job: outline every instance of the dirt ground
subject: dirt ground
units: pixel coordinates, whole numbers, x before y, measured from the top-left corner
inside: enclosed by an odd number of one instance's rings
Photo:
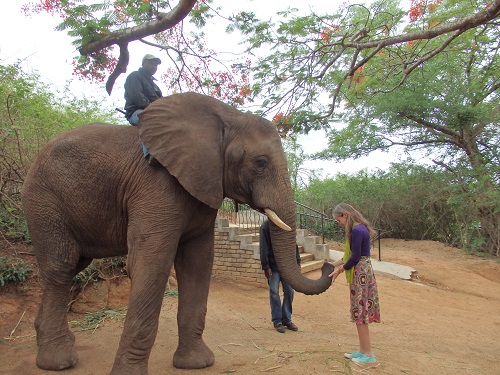
[[[471,374],[498,375],[500,371],[500,261],[496,259],[480,259],[435,242],[386,239],[382,241],[382,260],[410,266],[418,270],[412,282],[377,273],[383,323],[370,325],[372,344],[379,363],[363,368],[343,358],[343,353],[357,349],[356,327],[348,320],[348,286],[341,276],[328,291],[318,296],[295,295],[293,318],[300,331],[281,334],[272,329],[267,290],[214,278],[211,288],[204,339],[216,355],[215,365],[206,369],[191,371],[172,368],[172,357],[177,344],[176,297],[165,297],[157,338],[149,362],[149,374],[253,374],[264,373],[293,375],[338,373],[343,374]],[[0,289],[0,374],[27,375],[52,373],[37,368],[35,364],[36,350],[33,323],[40,294],[35,282]],[[80,362],[76,368],[61,372],[70,375],[94,375],[109,374],[120,337],[122,321],[108,319],[96,329],[76,333]],[[105,305],[110,308],[126,306],[128,285],[110,280],[97,289],[90,287],[75,307],[75,311],[91,311]],[[71,312],[69,321],[81,319],[82,315]],[[308,274],[312,279],[320,276],[316,271]]]

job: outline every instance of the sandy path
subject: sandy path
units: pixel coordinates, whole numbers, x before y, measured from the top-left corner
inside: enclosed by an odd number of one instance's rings
[[[222,280],[214,280],[211,288],[204,339],[217,356],[215,366],[197,371],[178,370],[172,367],[172,356],[177,343],[176,310],[177,298],[169,297],[164,300],[159,331],[149,364],[149,374],[249,374],[266,373],[290,375],[342,373],[347,374],[365,373],[370,374],[474,374],[499,375],[500,335],[500,261],[472,257],[436,242],[421,241],[383,240],[382,255],[384,260],[411,266],[418,271],[415,281],[409,282],[377,274],[383,323],[370,325],[373,347],[379,361],[378,366],[364,369],[342,358],[342,352],[356,350],[357,343],[356,331],[348,316],[348,288],[342,277],[326,292],[318,296],[295,295],[293,318],[300,331],[281,334],[275,332],[271,325],[267,290]],[[0,295],[0,338],[0,374],[25,375],[52,373],[37,369],[34,363],[36,349],[32,325],[37,295],[33,290],[22,299],[4,291]],[[100,375],[109,374],[121,332],[121,323],[109,321],[94,332],[77,332],[77,346],[80,356],[79,366],[62,374]],[[126,284],[112,289],[107,303],[113,306],[126,304]],[[17,339],[5,339],[16,325],[24,310],[25,314],[13,336]],[[311,273],[308,277],[318,277],[318,273]]]

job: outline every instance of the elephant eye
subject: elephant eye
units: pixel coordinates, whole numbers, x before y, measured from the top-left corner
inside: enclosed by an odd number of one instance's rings
[[[267,158],[261,157],[260,157],[255,160],[255,168],[260,171],[264,170],[268,165],[268,161]]]

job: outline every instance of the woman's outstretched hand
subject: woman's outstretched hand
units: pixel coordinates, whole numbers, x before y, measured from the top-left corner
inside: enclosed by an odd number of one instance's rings
[[[336,268],[335,269],[331,274],[329,274],[330,279],[331,277],[332,279],[332,284],[338,276],[343,270],[343,267],[341,266]]]

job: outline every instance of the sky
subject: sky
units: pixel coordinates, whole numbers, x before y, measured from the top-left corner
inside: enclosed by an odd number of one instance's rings
[[[71,44],[72,40],[64,31],[57,31],[53,28],[61,21],[56,17],[45,13],[26,17],[20,10],[29,0],[2,1],[0,17],[0,64],[7,65],[22,61],[20,65],[27,72],[36,71],[52,92],[62,91],[68,83],[72,92],[80,97],[98,100],[103,106],[111,108],[124,108],[123,87],[127,75],[122,73],[115,83],[111,97],[107,95],[103,84],[91,84],[85,81],[81,81],[73,75],[72,63],[73,57],[78,55],[76,48]],[[401,156],[396,153],[375,152],[366,157],[339,163],[328,161],[309,161],[304,164],[303,168],[317,170],[322,177],[332,176],[338,173],[352,173],[365,169],[373,171],[379,168],[387,169],[391,162],[399,160]],[[288,6],[306,10],[310,7],[318,11],[331,9],[335,2],[340,4],[340,0],[327,1],[321,0],[309,0],[306,6],[304,0],[289,0],[285,3],[278,1],[256,0],[245,0],[251,6],[256,7],[258,16],[264,8],[271,18],[273,13]],[[327,148],[327,140],[323,131],[313,131],[306,135],[301,135],[298,140],[307,155]],[[138,42],[129,44],[130,58],[128,73],[140,67],[142,58],[147,52],[161,56],[161,51]],[[235,43],[235,47],[238,40],[224,34],[213,25],[215,32],[220,35],[213,39],[221,41],[221,50],[228,47],[229,43]],[[234,11],[238,10],[237,6],[245,1],[223,0],[218,2],[226,11],[232,7]],[[162,64],[155,75],[159,77],[166,66]],[[168,88],[160,85],[163,93],[168,93]]]

